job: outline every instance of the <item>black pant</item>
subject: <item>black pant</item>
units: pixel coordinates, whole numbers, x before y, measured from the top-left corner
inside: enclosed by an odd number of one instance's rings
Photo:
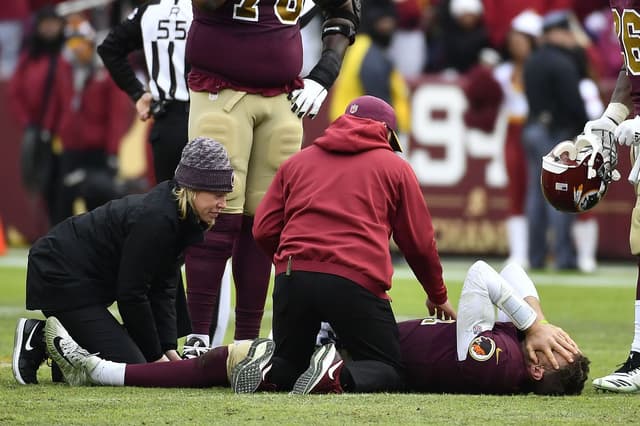
[[[95,305],[67,311],[42,311],[46,317],[55,316],[67,330],[69,334],[78,344],[91,353],[98,353],[101,358],[116,362],[138,364],[147,362],[144,356],[127,332],[123,325],[119,323],[106,307]]]
[[[164,108],[164,113],[156,117],[150,135],[150,142],[152,146],[154,169],[157,183],[173,178],[175,170],[180,160],[182,151],[188,140],[188,119],[189,103],[187,102],[173,101],[166,104]]]
[[[352,360],[345,362],[341,378],[351,376],[353,388],[344,390],[356,392],[371,392],[400,390],[404,388],[403,366],[401,360],[398,328],[389,301],[378,298],[366,289],[347,279],[329,274],[299,271],[293,271],[291,275],[281,274],[276,277],[273,298],[273,335],[276,345],[272,368],[266,380],[276,385],[278,390],[290,390],[298,377],[308,367],[321,321],[329,322]]]

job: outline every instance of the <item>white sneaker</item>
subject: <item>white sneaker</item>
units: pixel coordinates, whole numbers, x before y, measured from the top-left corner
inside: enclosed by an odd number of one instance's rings
[[[605,377],[593,379],[592,385],[598,390],[620,393],[640,393],[640,353],[632,351],[627,360],[617,371]]]
[[[73,386],[91,385],[91,384],[84,367],[84,361],[92,355],[77,344],[58,320],[53,316],[46,319],[45,332],[45,339],[49,355],[58,365],[68,383]]]
[[[105,360],[95,355],[88,355],[82,362],[82,367],[87,376],[91,383],[101,385],[105,384],[100,378],[99,374],[100,370],[99,368]]]

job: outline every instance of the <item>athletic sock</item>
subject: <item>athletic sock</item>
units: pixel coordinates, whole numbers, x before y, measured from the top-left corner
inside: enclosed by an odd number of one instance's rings
[[[125,382],[125,371],[128,364],[114,362],[102,359],[92,371],[87,371],[92,381],[97,384],[113,386],[124,386]]]
[[[635,310],[634,333],[634,338],[631,346],[631,350],[636,352],[640,352],[640,300],[635,300]]]
[[[130,386],[157,387],[195,387],[228,386],[226,362],[229,351],[225,345],[211,350],[201,356],[187,360],[141,364],[130,364],[126,366],[125,385]]]
[[[242,216],[238,214],[220,214],[213,228],[205,233],[205,240],[201,243],[188,247],[185,253],[185,265],[187,284],[187,301],[193,333],[205,335],[209,335],[213,314],[217,309],[221,281],[228,259],[231,255],[233,246],[241,227]]]
[[[636,287],[636,294],[634,308],[634,338],[632,342],[631,349],[633,351],[640,352],[640,257],[638,257],[638,269]]]
[[[232,267],[236,291],[236,322],[234,340],[254,339],[258,337],[271,274],[271,260],[257,245],[252,235],[253,217],[243,215],[240,235],[233,249]]]

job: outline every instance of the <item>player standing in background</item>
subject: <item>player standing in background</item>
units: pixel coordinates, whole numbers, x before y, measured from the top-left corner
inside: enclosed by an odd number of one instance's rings
[[[220,141],[229,153],[236,176],[236,185],[229,197],[227,207],[218,219],[215,231],[207,233],[204,243],[194,247],[187,253],[187,267],[198,271],[190,277],[187,296],[193,332],[204,336],[210,328],[212,290],[221,277],[228,258],[232,257],[234,281],[236,287],[235,340],[251,339],[258,337],[271,271],[271,260],[256,246],[252,233],[253,215],[280,164],[299,149],[302,141],[302,116],[315,116],[337,76],[347,47],[353,42],[359,22],[360,0],[320,0],[316,2],[325,17],[322,29],[323,51],[318,62],[303,80],[299,76],[302,64],[302,46],[298,19],[303,8],[303,0],[258,0],[194,0],[194,17],[187,43],[187,59],[191,66],[188,81],[191,92],[189,135],[204,135]]]
[[[631,146],[631,161],[634,166],[628,180],[635,187],[636,203],[632,211],[629,237],[631,253],[636,256],[640,256],[640,192],[639,177],[636,169],[640,148],[640,72],[640,60],[637,55],[637,34],[640,30],[640,0],[609,0],[614,20],[615,31],[620,43],[625,65],[619,74],[617,82],[609,103],[602,117],[586,124],[585,133],[591,131],[602,138],[603,145],[615,144],[614,139],[621,145]],[[639,272],[636,287],[634,318],[634,335],[629,356],[622,366],[610,375],[593,380],[593,384],[596,389],[625,393],[640,393],[640,258],[638,258]],[[626,120],[631,111],[636,118]]]
[[[504,93],[504,101],[503,105],[508,115],[508,124],[504,149],[505,164],[508,178],[507,185],[507,190],[509,202],[509,212],[505,221],[509,247],[509,257],[505,263],[514,262],[525,268],[529,267],[528,250],[528,225],[525,213],[525,202],[527,186],[527,178],[526,173],[527,167],[526,158],[521,140],[522,129],[528,113],[528,106],[524,88],[524,63],[536,46],[542,31],[542,17],[532,10],[526,10],[517,15],[512,21],[510,30],[507,34],[506,45],[510,59],[497,66],[494,71],[494,77],[500,84]]]
[[[134,10],[125,21],[112,28],[105,40],[98,47],[98,52],[114,80],[122,90],[126,92],[135,104],[139,119],[143,121],[153,119],[150,139],[153,155],[153,164],[156,181],[161,182],[172,178],[188,138],[189,92],[187,84],[188,65],[185,58],[187,35],[193,19],[191,0],[157,0],[146,2]],[[129,53],[143,49],[149,81],[147,90],[138,79],[128,59]],[[187,336],[184,347],[183,356],[196,356],[209,347],[210,336],[208,332],[199,338]],[[228,316],[228,306],[224,304],[220,317],[225,329]],[[222,287],[230,288],[230,278],[228,273],[223,275]],[[181,335],[190,332],[190,322],[186,319]],[[194,269],[187,266],[187,282]],[[186,303],[183,296],[179,303]],[[212,308],[213,314],[217,314],[217,309]],[[220,340],[225,336],[217,336]],[[217,297],[212,303],[217,303]]]

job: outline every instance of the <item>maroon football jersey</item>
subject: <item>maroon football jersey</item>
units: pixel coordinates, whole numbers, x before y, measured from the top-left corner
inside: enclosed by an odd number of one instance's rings
[[[409,391],[422,392],[506,394],[522,393],[528,378],[522,348],[517,329],[511,323],[496,323],[493,330],[480,333],[470,344],[466,360],[457,361],[456,334],[456,323],[452,321],[442,321],[429,318],[422,320],[403,321],[399,323],[400,338],[403,361],[405,365]]]
[[[219,9],[211,13],[201,11],[194,7],[194,19],[190,29],[187,44],[186,57],[192,68],[192,73],[209,75],[230,83],[229,87],[254,89],[290,86],[299,75],[302,65],[302,44],[298,20],[302,7],[302,1],[276,0],[228,0]]]
[[[637,34],[640,33],[640,0],[610,0],[616,34],[617,34],[624,57],[624,61],[628,76],[631,83],[631,95],[634,106],[634,114],[640,114],[640,58],[637,54],[638,42],[638,38]]]

